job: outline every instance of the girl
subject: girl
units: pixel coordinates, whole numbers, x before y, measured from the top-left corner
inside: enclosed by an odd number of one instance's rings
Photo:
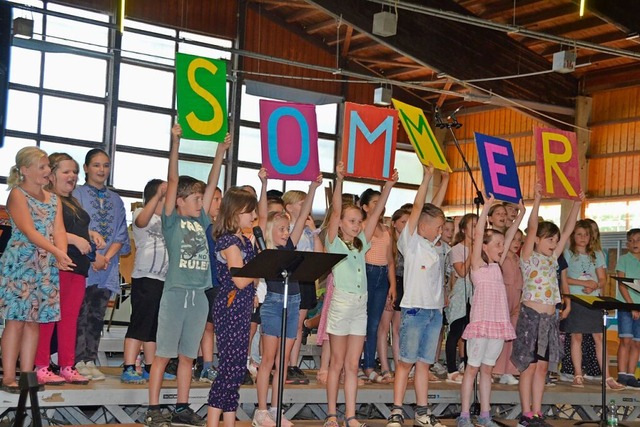
[[[317,301],[315,283],[303,283],[300,287],[300,306],[297,330],[297,335],[288,362],[287,383],[294,384],[308,384],[309,380],[305,373],[297,366],[302,340],[303,323],[307,316],[309,310],[315,308]],[[305,225],[296,248],[299,251],[323,252],[324,250],[318,234],[312,217],[309,216],[310,212],[305,215]],[[283,195],[281,200],[283,204],[284,208],[290,219],[290,230],[292,230],[299,217],[302,215],[301,210],[309,195],[300,190],[289,190]]]
[[[75,187],[78,178],[79,164],[66,153],[53,153],[49,158],[51,173],[47,189],[57,195],[62,203],[62,214],[68,242],[68,255],[76,266],[70,271],[59,272],[60,284],[60,302],[61,318],[59,322],[43,323],[41,327],[35,363],[38,383],[51,385],[67,383],[76,384],[87,384],[89,380],[78,373],[74,366],[77,320],[85,292],[86,280],[90,266],[90,257],[95,256],[95,248],[102,249],[105,245],[104,239],[98,233],[89,230],[90,217],[71,194]],[[49,370],[51,339],[57,324],[58,363],[60,367],[60,376]]]
[[[57,196],[42,189],[48,182],[50,172],[49,161],[45,152],[36,147],[24,147],[16,155],[16,163],[11,169],[7,182],[11,190],[6,203],[13,232],[0,261],[0,300],[3,304],[0,313],[6,324],[1,338],[3,375],[2,390],[11,393],[20,393],[16,378],[16,364],[19,357],[21,372],[32,371],[37,348],[40,323],[57,322],[60,318],[59,289],[59,270],[70,271],[76,266],[67,254],[67,241],[62,214]]]
[[[217,277],[220,284],[218,295],[214,302],[213,319],[216,330],[219,360],[218,375],[211,387],[208,400],[207,426],[218,426],[221,413],[225,427],[235,426],[235,414],[238,404],[239,395],[238,391],[246,370],[246,359],[248,351],[250,321],[255,293],[254,280],[249,278],[231,277],[230,269],[240,268],[255,257],[254,247],[249,239],[242,234],[242,230],[250,228],[256,216],[257,199],[248,191],[237,188],[231,188],[224,195],[214,230]]]
[[[510,321],[508,303],[500,265],[509,253],[504,249],[510,245],[524,214],[524,207],[522,203],[519,215],[508,231],[506,236],[496,230],[485,230],[487,215],[495,200],[492,193],[484,206],[475,231],[471,260],[471,274],[474,291],[470,321],[462,337],[467,340],[468,359],[461,388],[461,413],[457,421],[457,427],[473,427],[470,418],[471,397],[476,376],[480,370],[480,415],[475,424],[487,427],[496,427],[490,415],[490,399],[493,367],[501,351],[505,340],[515,339],[515,331]]]
[[[362,229],[362,213],[356,205],[342,203],[342,186],[344,166],[341,161],[336,168],[336,183],[332,199],[332,209],[325,244],[328,252],[346,254],[346,258],[333,268],[335,287],[327,322],[327,329],[331,344],[331,354],[327,386],[328,414],[324,422],[325,427],[338,427],[336,414],[340,371],[345,370],[345,427],[362,426],[355,417],[358,363],[362,352],[366,330],[366,279],[364,255],[369,248],[379,218],[385,205],[392,187],[399,178],[395,170],[391,180],[386,183],[377,204],[370,214],[366,227]]]
[[[503,204],[496,204],[491,207],[488,216],[488,221],[491,229],[497,230],[504,234],[508,228],[507,223],[507,210]]]
[[[516,329],[517,338],[514,342],[511,360],[520,373],[519,391],[522,410],[519,426],[526,427],[532,423],[546,425],[542,413],[542,400],[547,373],[550,363],[554,372],[561,357],[561,348],[557,319],[555,314],[556,306],[561,300],[557,277],[558,259],[575,225],[581,201],[574,201],[561,235],[559,228],[551,222],[545,221],[538,223],[538,212],[541,199],[541,185],[536,183],[534,202],[528,223],[527,233],[521,253],[521,266],[524,278],[522,303]],[[582,192],[580,198],[585,199]]]
[[[520,303],[522,292],[523,279],[520,264],[519,252],[522,246],[524,239],[523,233],[518,228],[501,265],[509,309],[509,314],[511,323],[515,329],[520,309]],[[519,373],[513,364],[510,360],[513,346],[513,341],[505,341],[503,348],[494,368],[494,373],[498,374],[502,374],[499,380],[500,384],[517,385],[519,381],[514,377]]]
[[[266,280],[267,292],[260,310],[262,330],[263,352],[257,378],[258,407],[254,415],[252,427],[274,427],[277,416],[279,367],[281,331],[284,284],[282,280]],[[322,174],[310,184],[308,194],[299,210],[293,229],[289,234],[289,216],[284,212],[273,212],[267,215],[266,187],[267,183],[267,171],[263,168],[259,173],[262,184],[262,188],[259,206],[259,225],[264,231],[266,244],[268,249],[295,250],[296,246],[301,238],[306,221],[310,213],[316,189],[322,182]],[[288,361],[291,350],[296,339],[301,297],[300,283],[293,281],[289,283],[287,302],[288,308],[286,323],[287,331],[284,360]],[[275,365],[271,390],[271,411],[267,410],[267,398],[269,386],[269,377]],[[289,427],[294,425],[282,415],[282,426]]]
[[[568,249],[563,252],[569,267],[561,273],[566,276],[567,289],[563,289],[564,293],[576,295],[600,295],[606,283],[605,260],[602,251],[595,251],[593,247],[592,230],[590,223],[585,220],[581,220],[576,223],[575,228],[570,237],[570,244]],[[600,310],[594,310],[577,303],[568,303],[565,312],[567,316],[561,323],[561,331],[571,333],[571,358],[574,368],[574,378],[572,386],[582,388],[584,380],[582,372],[582,341],[583,334],[592,334],[595,345],[595,352],[598,363],[602,367],[603,358],[602,351],[602,315]],[[604,370],[607,388],[617,390],[626,388],[609,376],[607,365]]]
[[[391,236],[387,227],[381,221],[384,210],[383,204],[381,215],[377,221],[371,241],[371,246],[365,255],[367,284],[367,318],[366,337],[364,349],[364,374],[369,381],[379,383],[387,383],[391,378],[383,376],[375,372],[376,362],[375,358],[378,341],[378,328],[386,304],[395,300],[396,289],[395,276],[395,264],[393,258]],[[380,201],[381,192],[371,189],[367,189],[360,195],[360,203],[365,229],[369,221],[368,213],[373,211]],[[387,344],[385,336],[380,344]]]
[[[81,375],[94,380],[104,380],[105,376],[95,365],[107,305],[112,293],[120,293],[119,269],[118,256],[131,252],[124,205],[120,196],[105,186],[110,173],[111,165],[110,159],[104,150],[96,148],[88,151],[83,168],[86,175],[86,183],[74,190],[73,195],[91,217],[89,228],[102,236],[106,243],[105,247],[96,252],[96,259],[89,271],[85,294],[78,320],[76,350],[76,368]]]
[[[449,325],[449,332],[446,339],[445,350],[447,361],[447,382],[461,384],[463,376],[464,358],[461,357],[460,367],[456,362],[457,350],[460,344],[460,353],[464,355],[464,346],[461,341],[462,335],[468,321],[468,305],[471,299],[472,289],[470,276],[471,258],[470,254],[473,241],[473,232],[477,223],[477,214],[470,213],[463,216],[459,224],[459,230],[454,241],[454,245],[450,253],[451,263],[454,270],[453,278],[454,282],[448,297],[448,304],[445,308],[445,312]]]

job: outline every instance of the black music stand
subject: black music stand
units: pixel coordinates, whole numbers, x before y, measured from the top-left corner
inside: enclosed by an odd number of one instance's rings
[[[252,260],[240,269],[232,269],[231,273],[232,277],[262,278],[266,280],[284,280],[284,298],[282,310],[281,335],[279,367],[278,400],[276,426],[281,427],[285,364],[286,320],[288,309],[287,305],[289,280],[314,283],[320,277],[327,272],[335,265],[348,255],[312,252],[267,249],[262,251]]]
[[[640,304],[627,303],[612,297],[599,296],[563,294],[572,300],[590,309],[598,309],[602,311],[602,317],[603,321],[602,326],[602,365],[601,402],[602,407],[600,421],[580,421],[574,424],[577,425],[596,423],[602,426],[607,426],[606,413],[607,409],[606,394],[606,370],[605,363],[607,363],[606,338],[607,322],[607,311],[616,309],[625,310],[640,310]],[[619,426],[625,426],[621,422]]]
[[[35,372],[21,372],[19,380],[20,395],[16,410],[16,414],[13,425],[12,427],[23,427],[26,416],[26,405],[27,397],[29,397],[31,402],[32,426],[35,427],[42,427],[41,415],[37,393],[40,387]]]

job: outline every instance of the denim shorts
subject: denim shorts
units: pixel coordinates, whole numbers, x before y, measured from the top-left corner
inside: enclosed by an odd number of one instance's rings
[[[265,299],[260,308],[261,327],[264,334],[276,337],[281,337],[281,332],[282,312],[284,299],[284,295],[272,292],[267,292]],[[295,339],[297,335],[297,331],[299,316],[299,308],[301,299],[300,294],[288,295],[286,327],[286,339]]]
[[[419,361],[428,364],[434,364],[442,322],[442,313],[440,309],[401,308],[401,319],[399,335],[400,349],[400,361],[407,363],[415,363]]]
[[[633,341],[640,341],[640,319],[634,320],[630,311],[626,311],[618,310],[618,334],[620,338],[633,338]]]

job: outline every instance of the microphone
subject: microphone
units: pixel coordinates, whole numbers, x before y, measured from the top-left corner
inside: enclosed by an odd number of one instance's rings
[[[254,235],[256,239],[256,243],[261,252],[267,249],[263,234],[261,229],[259,226],[255,226],[252,230]]]

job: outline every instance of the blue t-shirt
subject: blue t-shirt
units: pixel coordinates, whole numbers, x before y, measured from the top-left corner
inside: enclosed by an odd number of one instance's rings
[[[267,292],[271,292],[279,294],[284,294],[284,280],[265,280],[267,287]],[[300,293],[299,281],[289,280],[289,286],[288,295],[295,295]],[[285,245],[275,247],[279,250],[284,250],[293,251],[297,249],[289,237]]]

